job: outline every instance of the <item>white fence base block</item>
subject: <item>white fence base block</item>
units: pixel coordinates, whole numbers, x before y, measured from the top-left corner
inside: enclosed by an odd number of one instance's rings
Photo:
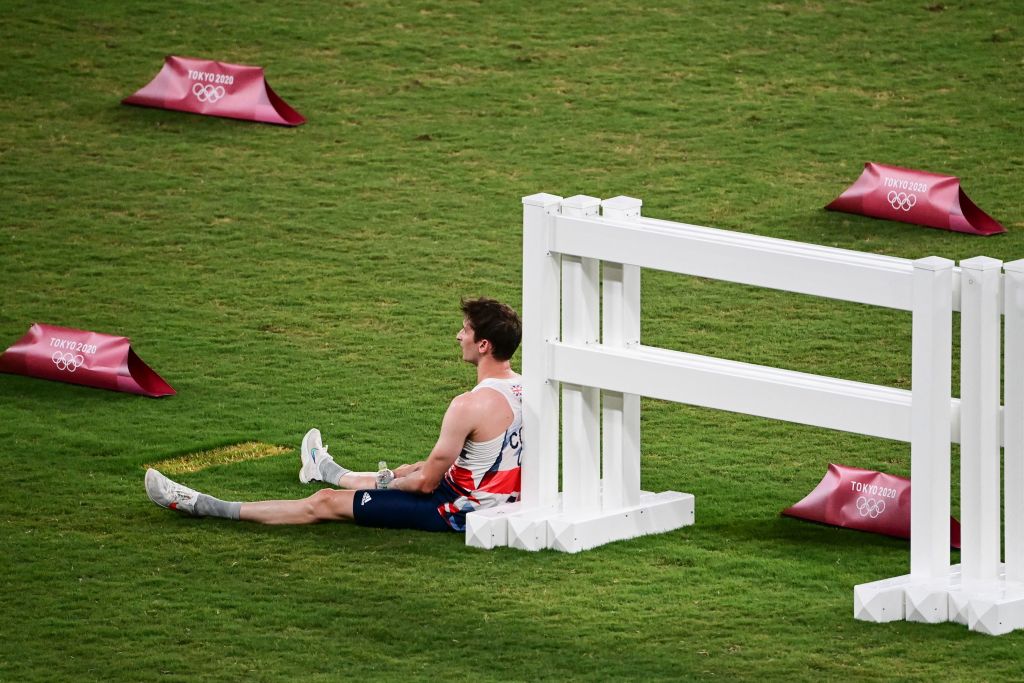
[[[973,581],[957,585],[949,592],[949,620],[966,625],[971,630],[990,635],[1002,635],[1018,629],[1024,629],[1024,583],[1005,580],[1005,565],[999,564],[998,569],[999,579],[994,581]]]
[[[573,553],[593,548],[610,542],[677,529],[694,523],[694,498],[691,494],[670,491],[659,493],[642,492],[638,505],[617,510],[588,513],[565,513],[548,520],[548,533],[549,547],[555,550]]]
[[[949,580],[937,580],[939,581],[913,582],[904,589],[904,608],[906,621],[925,623],[941,623],[948,620],[948,604]]]
[[[521,501],[501,505],[469,513],[466,517],[466,545],[484,549],[506,546],[524,550],[537,551],[548,547],[547,521],[559,513],[559,507],[526,508]]]
[[[971,630],[990,635],[1001,635],[1024,628],[1024,583],[1005,580],[1005,569],[1001,567],[999,580],[962,583],[960,565],[954,565],[946,579],[917,579],[909,575],[901,576],[856,586],[854,590],[854,617],[864,621],[885,622],[900,620],[929,623],[952,622],[966,625]]]
[[[949,579],[920,579],[910,575],[906,575],[854,586],[854,619],[882,623],[902,620],[926,623],[940,623],[946,621],[948,616],[948,607]]]
[[[968,625],[968,618],[969,596],[965,593],[959,590],[953,590],[947,595],[948,605],[948,621],[964,625]]]
[[[508,545],[508,515],[520,512],[522,503],[516,502],[476,511],[466,515],[466,545],[483,549],[491,549]]]
[[[854,586],[854,619],[882,623],[905,619],[905,589],[911,582],[911,576],[907,575]]]
[[[968,626],[972,630],[989,635],[1003,635],[1015,630],[1024,628],[1024,585],[1018,584],[1008,586],[996,592],[968,600]]]
[[[535,551],[546,549],[549,545],[547,520],[558,513],[556,509],[534,509],[507,516],[507,546],[522,550]]]
[[[487,549],[504,546],[533,551],[549,548],[565,552],[577,552],[615,541],[672,530],[694,524],[694,497],[690,494],[669,491],[660,493],[641,492],[639,504],[613,511],[596,511],[592,513],[562,513],[560,507],[524,508],[522,503],[512,503],[467,514],[466,545]]]

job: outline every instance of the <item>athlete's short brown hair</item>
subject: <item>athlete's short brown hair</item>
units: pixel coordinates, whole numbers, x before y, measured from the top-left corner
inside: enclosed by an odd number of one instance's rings
[[[475,341],[488,340],[493,348],[492,355],[496,360],[503,361],[510,359],[520,344],[522,335],[521,322],[517,313],[510,307],[493,299],[483,297],[471,300],[462,299],[461,309],[473,332]]]

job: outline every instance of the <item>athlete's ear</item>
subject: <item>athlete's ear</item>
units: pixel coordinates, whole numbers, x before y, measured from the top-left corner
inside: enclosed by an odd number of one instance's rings
[[[486,339],[482,339],[477,342],[478,344],[478,351],[482,354],[490,353],[493,349],[492,345],[490,341]]]

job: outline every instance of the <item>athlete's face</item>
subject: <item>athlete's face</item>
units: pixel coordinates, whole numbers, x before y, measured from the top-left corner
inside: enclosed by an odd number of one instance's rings
[[[460,345],[462,350],[462,359],[475,365],[480,359],[482,342],[475,341],[475,333],[472,328],[468,319],[464,319],[462,328],[458,333],[456,338]]]

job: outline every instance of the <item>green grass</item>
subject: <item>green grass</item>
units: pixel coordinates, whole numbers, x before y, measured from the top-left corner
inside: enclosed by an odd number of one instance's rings
[[[683,679],[691,678],[997,680],[1019,677],[1021,632],[990,639],[956,625],[868,624],[852,619],[853,585],[907,572],[907,543],[778,517],[836,462],[907,475],[910,455],[903,444],[651,401],[644,404],[643,477],[646,489],[688,491],[697,496],[697,525],[576,555],[469,550],[460,537],[330,526],[271,528],[178,518],[154,507],[142,492],[142,464],[244,442],[294,444],[315,424],[350,467],[417,459],[431,447],[447,398],[472,385],[473,373],[457,357],[458,297],[484,294],[520,302],[520,196],[537,193],[640,196],[649,216],[905,257],[1023,257],[1024,15],[1018,2],[653,3],[317,2],[295,3],[7,2],[0,30],[0,293],[0,347],[12,343],[35,321],[129,335],[139,354],[180,392],[173,399],[153,400],[12,376],[0,375],[0,680]],[[652,344],[902,387],[909,386],[909,315],[646,272],[643,338]],[[274,89],[310,121],[290,129],[121,106],[117,103],[153,78],[167,53],[263,65]],[[959,175],[970,197],[1009,229],[1008,235],[983,239],[823,211],[870,160]],[[211,468],[181,477],[189,484],[229,499],[301,496],[295,451]]]

